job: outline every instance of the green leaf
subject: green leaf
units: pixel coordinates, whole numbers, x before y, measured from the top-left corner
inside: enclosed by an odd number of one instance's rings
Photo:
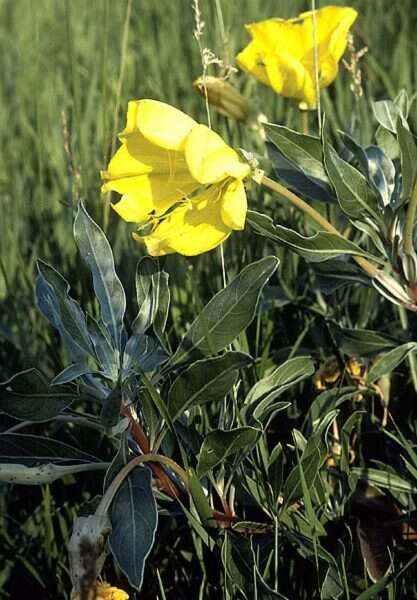
[[[155,333],[160,340],[165,329],[169,310],[170,300],[170,293],[168,283],[168,274],[160,269],[158,260],[150,257],[144,257],[139,262],[137,266],[136,277],[136,292],[139,311],[131,329],[136,333],[145,333],[153,324]]]
[[[397,123],[397,137],[400,149],[402,184],[402,190],[401,197],[403,203],[408,202],[411,196],[413,188],[415,184],[417,171],[417,148],[415,138],[406,126],[401,118],[398,118]]]
[[[197,466],[197,473],[200,478],[229,456],[239,451],[244,451],[248,452],[256,443],[261,433],[261,431],[252,427],[241,427],[227,431],[219,430],[215,430],[209,433],[205,438],[202,445]]]
[[[230,351],[221,356],[204,359],[195,362],[176,378],[169,391],[169,411],[173,420],[177,419],[184,411],[191,407],[223,399],[233,386],[236,381],[238,369],[246,366],[252,362],[252,358],[247,354]]]
[[[313,200],[319,200],[327,202],[334,202],[334,197],[323,165],[322,146],[320,139],[312,136],[302,134],[280,125],[266,124],[265,129],[269,143],[266,144],[268,153],[277,177],[298,193]]]
[[[395,369],[410,353],[417,350],[417,343],[413,342],[409,342],[399,346],[379,357],[372,365],[367,376],[367,383],[369,384]]]
[[[314,365],[310,357],[297,357],[288,360],[274,370],[269,376],[265,377],[256,383],[250,390],[245,400],[244,413],[246,421],[251,417],[262,423],[274,408],[273,402],[286,390],[314,373]]]
[[[334,336],[335,342],[340,351],[354,357],[363,356],[371,356],[380,352],[385,351],[397,346],[398,341],[392,338],[371,330],[365,329],[353,329],[343,328],[335,323],[329,323],[329,327],[332,334]]]
[[[303,472],[305,485],[309,488],[313,486],[320,467],[325,459],[327,452],[327,447],[325,441],[328,428],[337,415],[337,411],[330,411],[322,420],[311,435],[301,456],[289,474],[284,484],[283,493],[284,498],[287,505],[293,503],[303,496],[303,483],[300,476],[300,465]]]
[[[417,492],[417,487],[395,473],[372,468],[352,467],[351,472],[352,474],[376,486],[399,492],[413,493],[413,494]]]
[[[401,108],[397,104],[390,100],[384,100],[380,101],[374,102],[371,103],[375,118],[382,127],[387,130],[395,134],[396,132],[396,126],[398,118],[403,116]]]
[[[112,347],[112,342],[108,332],[104,325],[89,315],[87,317],[87,323],[89,334],[93,344],[96,358],[102,372],[114,382],[117,380],[119,372],[119,352]]]
[[[294,231],[285,227],[279,225],[275,225],[271,219],[265,215],[252,211],[248,211],[248,222],[253,229],[260,235],[276,242],[289,248],[307,260],[314,262],[319,262],[331,259],[344,254],[362,256],[366,257],[378,262],[377,258],[362,250],[359,246],[337,234],[321,231],[310,237],[305,237]]]
[[[54,418],[78,398],[78,394],[61,387],[50,387],[46,382],[41,373],[35,369],[30,369],[16,374],[12,378],[0,384],[0,410],[17,419],[35,422],[47,421]]]
[[[103,231],[91,218],[81,202],[74,222],[74,236],[81,255],[92,273],[94,289],[100,305],[102,321],[109,333],[114,348],[120,351],[122,344],[123,321],[126,305],[125,294],[121,283],[116,273],[112,251],[109,243]]]
[[[332,294],[338,289],[347,285],[357,283],[363,286],[370,286],[370,279],[364,273],[362,269],[355,264],[341,259],[334,259],[321,263],[317,263],[313,266],[317,279],[317,283],[323,293],[328,294]]]
[[[50,438],[35,435],[12,433],[4,433],[0,435],[0,459],[2,463],[7,462],[18,462],[30,466],[38,464],[51,463],[55,463],[64,464],[68,462],[82,463],[101,462],[98,458],[69,445]]]
[[[70,287],[68,283],[54,268],[40,260],[37,262],[38,274],[36,282],[36,291],[38,308],[47,319],[60,333],[62,340],[71,356],[77,362],[82,360],[89,355],[94,356],[93,349],[86,323],[86,317],[79,304],[69,294]]]
[[[375,193],[370,186],[363,175],[355,168],[341,158],[330,144],[324,139],[323,144],[326,170],[330,180],[336,191],[337,198],[341,208],[347,215],[354,218],[363,217],[365,212],[378,221],[379,219],[378,212],[377,198]]]
[[[216,294],[203,309],[192,323],[171,360],[172,365],[186,360],[192,355],[207,356],[215,354],[232,342],[253,320],[261,293],[265,285],[279,264],[277,257],[269,256],[246,266],[228,286]]]
[[[125,347],[123,357],[123,368],[125,377],[132,372],[137,373],[148,372],[156,370],[163,362],[167,360],[167,355],[162,349],[158,341],[149,335],[143,334],[134,334],[129,339]]]
[[[153,546],[158,522],[158,514],[155,500],[152,489],[152,475],[150,469],[146,467],[138,467],[132,470],[119,489],[111,504],[110,513],[110,518],[112,529],[109,539],[109,545],[112,553],[118,565],[133,587],[139,591],[142,585],[145,562]]]

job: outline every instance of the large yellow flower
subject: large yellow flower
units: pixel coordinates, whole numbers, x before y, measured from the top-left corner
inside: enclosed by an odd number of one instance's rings
[[[129,102],[126,127],[119,136],[122,143],[102,175],[105,181],[101,191],[115,191],[122,194],[121,200],[112,207],[124,220],[140,224],[140,234],[134,234],[134,238],[144,242],[150,254],[156,256],[177,252],[186,255],[196,255],[212,249],[220,244],[230,235],[231,231],[243,229],[247,210],[246,194],[242,180],[250,173],[250,166],[213,131],[172,106],[158,101],[146,99]]]
[[[279,94],[305,102],[312,109],[316,104],[315,61],[314,42],[316,36],[319,78],[319,88],[326,87],[337,77],[339,62],[346,48],[348,31],[357,17],[357,11],[349,7],[327,6],[315,11],[316,35],[313,34],[313,11],[300,14],[298,18],[289,20],[275,18],[245,25],[253,40],[237,57],[237,62],[244,69],[252,74]]]
[[[129,600],[129,595],[124,591],[118,588],[112,586],[108,583],[104,582],[97,582],[87,594],[87,600]],[[80,594],[73,592],[71,594],[71,600],[80,600]]]

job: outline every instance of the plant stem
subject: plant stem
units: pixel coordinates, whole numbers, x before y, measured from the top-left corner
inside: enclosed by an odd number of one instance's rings
[[[299,109],[300,121],[301,131],[303,134],[308,135],[309,133],[309,111],[304,109]]]
[[[124,466],[118,473],[112,481],[101,500],[96,512],[96,515],[103,515],[107,512],[114,497],[123,482],[132,470],[136,467],[147,462],[153,462],[165,464],[171,468],[181,479],[186,486],[188,486],[188,477],[186,472],[174,461],[168,457],[162,455],[149,453],[145,455],[137,456]]]
[[[414,252],[413,237],[414,226],[416,218],[417,208],[417,179],[413,188],[406,215],[405,227],[404,232],[404,248],[405,254],[410,255]]]
[[[264,175],[262,175],[261,184],[273,191],[279,194],[289,201],[295,207],[302,211],[312,219],[319,227],[328,232],[337,235],[342,238],[346,239],[335,227],[316,210],[306,202],[277,182]],[[376,276],[378,272],[378,269],[363,257],[355,255],[352,257],[358,265],[372,278]]]

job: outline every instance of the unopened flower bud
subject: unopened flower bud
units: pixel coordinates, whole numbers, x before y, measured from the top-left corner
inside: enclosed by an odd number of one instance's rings
[[[209,104],[215,107],[218,111],[227,116],[239,120],[245,120],[248,115],[249,109],[248,101],[232,86],[224,80],[220,78],[211,76],[207,76],[199,78],[193,82],[193,87],[203,96],[207,96]]]

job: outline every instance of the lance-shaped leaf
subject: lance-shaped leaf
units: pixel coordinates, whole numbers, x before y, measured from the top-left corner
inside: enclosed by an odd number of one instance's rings
[[[315,263],[313,267],[316,275],[316,281],[322,292],[326,294],[332,294],[338,289],[347,285],[357,283],[363,286],[371,286],[370,280],[356,264],[340,259],[334,259],[320,263]]]
[[[269,375],[257,382],[250,390],[245,400],[245,406],[243,412],[247,421],[251,418],[261,422],[273,412],[276,407],[274,401],[283,393],[288,389],[297,383],[310,376],[314,373],[314,364],[310,357],[295,357],[287,361],[278,367]]]
[[[340,351],[348,355],[357,357],[360,356],[371,356],[383,351],[385,351],[397,346],[398,341],[393,338],[371,330],[365,329],[357,329],[343,328],[335,323],[329,323],[329,328]]]
[[[191,356],[205,356],[215,354],[232,342],[250,323],[254,317],[259,298],[265,285],[279,264],[278,258],[270,256],[246,266],[228,286],[216,294],[203,309],[192,323],[171,360],[172,365],[186,360]]]
[[[209,358],[197,361],[180,374],[173,383],[169,391],[169,411],[173,420],[179,417],[183,412],[191,407],[223,399],[233,386],[236,381],[238,369],[248,365],[252,362],[252,358],[247,354],[231,351],[222,356]]]
[[[377,223],[379,219],[378,213],[377,196],[364,177],[358,170],[341,158],[324,137],[323,144],[326,170],[330,180],[336,191],[337,198],[341,208],[349,217],[357,218],[367,214],[371,216]]]
[[[409,201],[413,189],[415,184],[417,173],[417,149],[415,137],[413,135],[405,124],[402,118],[397,118],[397,137],[400,149],[402,183],[401,199],[403,203]]]
[[[159,343],[155,338],[145,334],[135,334],[129,338],[125,347],[123,357],[123,369],[125,377],[133,372],[139,373],[153,371],[167,359],[167,356],[161,347]]]
[[[94,289],[101,308],[101,318],[110,335],[114,348],[121,350],[122,342],[123,321],[126,305],[125,294],[121,283],[116,273],[112,251],[109,243],[104,233],[88,214],[82,203],[80,203],[74,224],[74,236],[81,255],[92,273]]]
[[[54,268],[40,260],[37,262],[38,274],[36,282],[36,291],[38,308],[47,319],[59,332],[63,342],[74,361],[79,361],[90,355],[94,356],[93,350],[86,323],[86,317],[79,304],[69,294],[70,287],[68,283]]]
[[[146,467],[138,467],[132,470],[124,481],[113,500],[110,509],[110,518],[112,530],[109,539],[110,549],[118,565],[133,587],[139,591],[142,585],[145,563],[154,543],[155,536],[158,520],[158,514],[155,500],[152,489],[152,472]]]
[[[229,456],[241,451],[249,452],[256,443],[262,431],[252,427],[241,427],[232,430],[224,431],[219,429],[211,432],[205,437],[200,452],[197,468],[197,473],[200,478]]]
[[[395,186],[395,178],[396,174],[394,164],[391,160],[380,147],[375,145],[364,148],[357,143],[353,138],[344,132],[341,132],[342,139],[346,147],[354,156],[358,162],[362,172],[378,193],[383,206],[389,206]]]
[[[112,381],[116,381],[118,377],[120,355],[119,351],[113,348],[109,333],[103,324],[89,315],[87,317],[87,324],[90,337],[92,341],[97,361],[100,366],[101,371],[107,375]]]
[[[10,462],[24,464],[28,466],[47,463],[66,464],[70,462],[75,464],[97,462],[102,462],[98,458],[69,445],[50,438],[28,434],[8,433],[0,434],[0,462]]]
[[[374,115],[379,124],[385,129],[395,134],[396,132],[397,119],[400,118],[405,122],[407,118],[409,110],[409,100],[406,91],[402,89],[394,100],[383,100],[371,103]]]
[[[320,262],[331,259],[344,254],[363,256],[378,262],[378,259],[364,251],[357,245],[337,234],[321,231],[310,237],[305,237],[290,229],[279,225],[275,225],[272,220],[268,216],[252,211],[248,211],[248,222],[255,232],[262,236],[272,240],[279,244],[289,248],[307,260],[314,262]]]
[[[159,339],[165,329],[170,303],[170,293],[168,283],[168,274],[160,269],[158,260],[147,256],[140,260],[137,266],[136,277],[136,292],[139,311],[133,324],[132,328],[135,333],[144,333],[153,324],[155,333]]]
[[[0,410],[15,418],[30,421],[37,422],[46,421],[54,418],[78,398],[78,394],[72,389],[68,389],[49,386],[40,372],[35,369],[30,369],[25,371],[18,373],[8,380],[0,384]]]
[[[335,200],[327,175],[324,169],[321,142],[318,138],[302,134],[282,126],[270,124],[266,124],[265,128],[268,141],[266,145],[270,159],[277,177],[287,183],[289,187],[298,193],[312,200],[320,200],[326,202],[334,202]]]
[[[300,474],[300,465],[302,470],[305,484],[309,489],[313,485],[320,467],[327,455],[326,436],[329,427],[337,415],[337,411],[331,411],[324,417],[310,437],[299,459],[299,464],[295,465],[289,474],[284,484],[283,491],[283,495],[287,504],[291,504],[303,496],[303,484]]]
[[[412,352],[417,351],[417,343],[413,342],[408,342],[397,347],[384,354],[377,358],[369,370],[367,377],[367,384],[371,383],[386,374],[392,371]]]

